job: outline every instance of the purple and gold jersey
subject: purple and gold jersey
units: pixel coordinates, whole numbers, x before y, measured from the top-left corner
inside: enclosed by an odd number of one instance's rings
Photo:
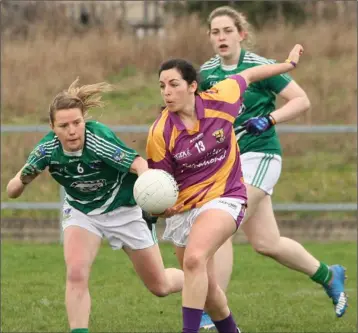
[[[147,144],[147,155],[149,167],[166,171],[173,175],[177,182],[180,190],[177,205],[184,203],[183,211],[198,207],[215,198],[222,197],[238,198],[246,202],[246,190],[243,182],[239,151],[234,132],[233,125],[241,103],[241,97],[246,88],[246,82],[240,75],[236,75],[217,84],[210,89],[196,96],[195,105],[198,121],[195,128],[191,130],[187,129],[177,114],[164,109],[150,129]]]

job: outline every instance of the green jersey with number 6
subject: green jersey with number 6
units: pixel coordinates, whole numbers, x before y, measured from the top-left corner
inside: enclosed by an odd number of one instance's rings
[[[47,166],[52,177],[63,186],[66,192],[66,201],[76,209],[87,215],[95,215],[109,212],[121,206],[132,206],[136,205],[133,195],[133,187],[138,176],[128,172],[138,153],[134,150],[129,148],[105,125],[95,121],[87,121],[85,128],[85,143],[82,151],[69,153],[64,151],[60,142],[54,132],[48,133],[37,145],[28,158],[27,162],[42,172]]]
[[[276,109],[276,94],[279,94],[288,84],[292,79],[289,75],[283,74],[250,84],[243,96],[243,101],[234,125],[235,133],[240,149],[241,154],[248,152],[260,152],[281,155],[281,146],[274,126],[259,136],[255,136],[244,132],[240,132],[243,123],[250,118],[268,115]],[[207,90],[217,83],[232,75],[237,74],[246,69],[265,64],[271,64],[276,62],[274,60],[270,60],[243,49],[242,48],[238,64],[230,68],[222,68],[221,60],[218,55],[212,58],[201,66],[200,70],[201,82],[200,86],[201,90]]]

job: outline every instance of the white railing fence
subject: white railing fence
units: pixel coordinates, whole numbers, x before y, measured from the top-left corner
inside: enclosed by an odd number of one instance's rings
[[[357,211],[357,203],[294,203],[280,203],[274,204],[274,210],[278,211]],[[300,125],[278,125],[277,128],[278,133],[319,133],[323,134],[344,133],[357,133],[357,127],[353,125],[320,125],[316,126]],[[62,217],[62,207],[65,195],[63,187],[60,188],[60,198],[59,202],[1,202],[1,210],[9,209],[18,210],[59,210],[60,220]],[[1,133],[11,133],[40,132],[47,133],[50,128],[46,125],[1,125]],[[125,126],[111,126],[111,129],[116,132],[139,133],[147,133],[149,129],[149,126],[143,125],[127,125]]]

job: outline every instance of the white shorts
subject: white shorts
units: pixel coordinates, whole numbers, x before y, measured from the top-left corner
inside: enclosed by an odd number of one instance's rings
[[[120,207],[112,211],[105,214],[95,215],[90,216],[85,214],[74,208],[67,203],[65,203],[63,209],[63,217],[62,226],[63,230],[70,226],[77,226],[83,228],[100,237],[107,239],[112,249],[120,249],[124,246],[134,250],[144,249],[150,247],[156,243],[155,226],[151,232],[142,216],[142,211],[138,206],[130,207]]]
[[[280,155],[274,154],[270,154],[254,152],[243,153],[240,157],[244,180],[245,183],[251,185],[260,189],[267,193],[267,194],[272,195],[274,186],[275,186],[279,179],[282,167],[282,159]]]
[[[210,201],[203,205],[202,207],[189,210],[166,219],[166,227],[163,236],[163,240],[169,240],[177,246],[182,247],[186,246],[188,237],[192,226],[199,214],[209,209],[220,209],[230,214],[236,222],[237,228],[239,228],[244,216],[246,208],[245,202],[243,200],[235,198],[218,198]]]

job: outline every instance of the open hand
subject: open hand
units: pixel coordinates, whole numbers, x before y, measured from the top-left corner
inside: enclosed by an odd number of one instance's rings
[[[300,57],[303,54],[304,50],[303,46],[299,44],[296,44],[289,54],[288,59],[292,61],[297,64],[298,64]]]

